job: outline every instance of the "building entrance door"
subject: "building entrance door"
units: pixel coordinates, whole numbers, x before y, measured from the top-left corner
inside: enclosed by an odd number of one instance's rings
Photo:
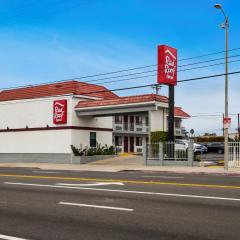
[[[128,146],[128,138],[126,135],[124,138],[124,152],[128,152],[129,151]]]
[[[130,137],[130,152],[134,152],[134,137]]]

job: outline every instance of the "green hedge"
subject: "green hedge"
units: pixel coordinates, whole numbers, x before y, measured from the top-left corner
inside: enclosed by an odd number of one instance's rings
[[[71,147],[72,151],[75,156],[86,156],[103,155],[112,155],[116,154],[115,148],[112,146],[106,146],[108,145],[101,146],[100,144],[96,144],[98,145],[94,148],[90,147],[87,147],[83,149],[77,148],[73,145],[71,145]]]
[[[224,142],[224,137],[222,136],[214,136],[210,137],[197,137],[195,138],[195,142],[203,142],[201,143],[208,142]],[[234,140],[236,141],[239,139],[235,138],[237,139],[232,140],[234,139],[229,138],[229,141],[234,141]]]
[[[168,132],[160,131],[154,131],[156,132],[151,132],[151,137],[150,135],[151,139],[151,143],[163,142],[167,141],[168,137]]]

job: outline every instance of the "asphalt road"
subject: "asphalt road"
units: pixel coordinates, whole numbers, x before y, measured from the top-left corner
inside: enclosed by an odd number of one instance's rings
[[[0,239],[19,240],[57,240],[82,239],[86,240],[117,239],[131,240],[168,239],[190,240],[199,239],[222,239],[239,239],[240,215],[240,175],[225,176],[189,175],[155,172],[130,172],[114,173],[92,172],[54,171],[42,171],[38,169],[20,169],[0,168]]]

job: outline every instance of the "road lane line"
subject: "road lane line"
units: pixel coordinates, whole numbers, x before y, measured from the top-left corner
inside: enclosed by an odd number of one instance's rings
[[[148,175],[144,175],[140,177],[146,178],[144,177],[151,178],[156,178],[171,179],[180,179],[185,178],[183,177],[177,176],[179,177],[175,176],[177,177],[173,176],[159,176],[155,175],[157,176]]]
[[[169,182],[151,181],[131,180],[110,179],[94,178],[80,178],[70,177],[50,176],[37,176],[25,175],[5,174],[0,174],[0,177],[22,178],[25,179],[40,179],[59,180],[79,181],[104,182],[119,182],[133,184],[142,184],[159,185],[163,185],[187,187],[198,187],[217,188],[236,189],[240,189],[240,186],[223,185],[209,184],[203,184],[187,183]]]
[[[124,208],[117,207],[105,206],[97,205],[81,204],[77,203],[63,202],[59,202],[59,204],[64,205],[76,206],[83,207],[95,208],[108,209],[112,210],[127,211],[134,211],[134,209]]]
[[[0,234],[0,239],[7,240],[28,240],[26,239],[15,237],[9,236]]]
[[[70,186],[83,187],[98,186],[113,185],[118,185],[122,186],[125,184],[118,182],[112,182],[108,183],[104,182],[94,182],[96,183],[82,184],[78,184],[58,183],[56,185],[66,186]]]
[[[4,184],[11,185],[30,186],[43,187],[56,188],[71,189],[86,190],[95,191],[114,192],[124,193],[137,194],[149,195],[168,196],[176,197],[195,198],[205,199],[216,200],[237,201],[239,201],[240,203],[240,198],[230,198],[211,196],[196,195],[178,194],[172,193],[152,192],[137,191],[127,190],[108,189],[96,188],[79,187],[65,186],[56,185],[38,184],[24,183],[8,182],[4,182]]]
[[[47,171],[31,171],[34,173],[40,173],[53,174],[59,173],[60,172]]]

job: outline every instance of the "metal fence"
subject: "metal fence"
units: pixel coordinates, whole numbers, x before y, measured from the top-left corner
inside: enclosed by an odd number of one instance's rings
[[[188,159],[188,148],[184,145],[179,144],[174,142],[166,142],[164,143],[163,144],[163,159],[166,160],[184,161],[187,161]]]
[[[229,142],[228,146],[229,150],[229,152],[228,163],[229,167],[240,167],[240,142],[236,142],[238,141],[234,142]]]
[[[193,164],[194,153],[193,152],[193,142],[189,141],[188,146],[181,145],[175,142],[165,142],[153,143],[149,143],[146,145],[145,154],[145,161],[146,165],[173,165],[175,164],[192,166]]]

